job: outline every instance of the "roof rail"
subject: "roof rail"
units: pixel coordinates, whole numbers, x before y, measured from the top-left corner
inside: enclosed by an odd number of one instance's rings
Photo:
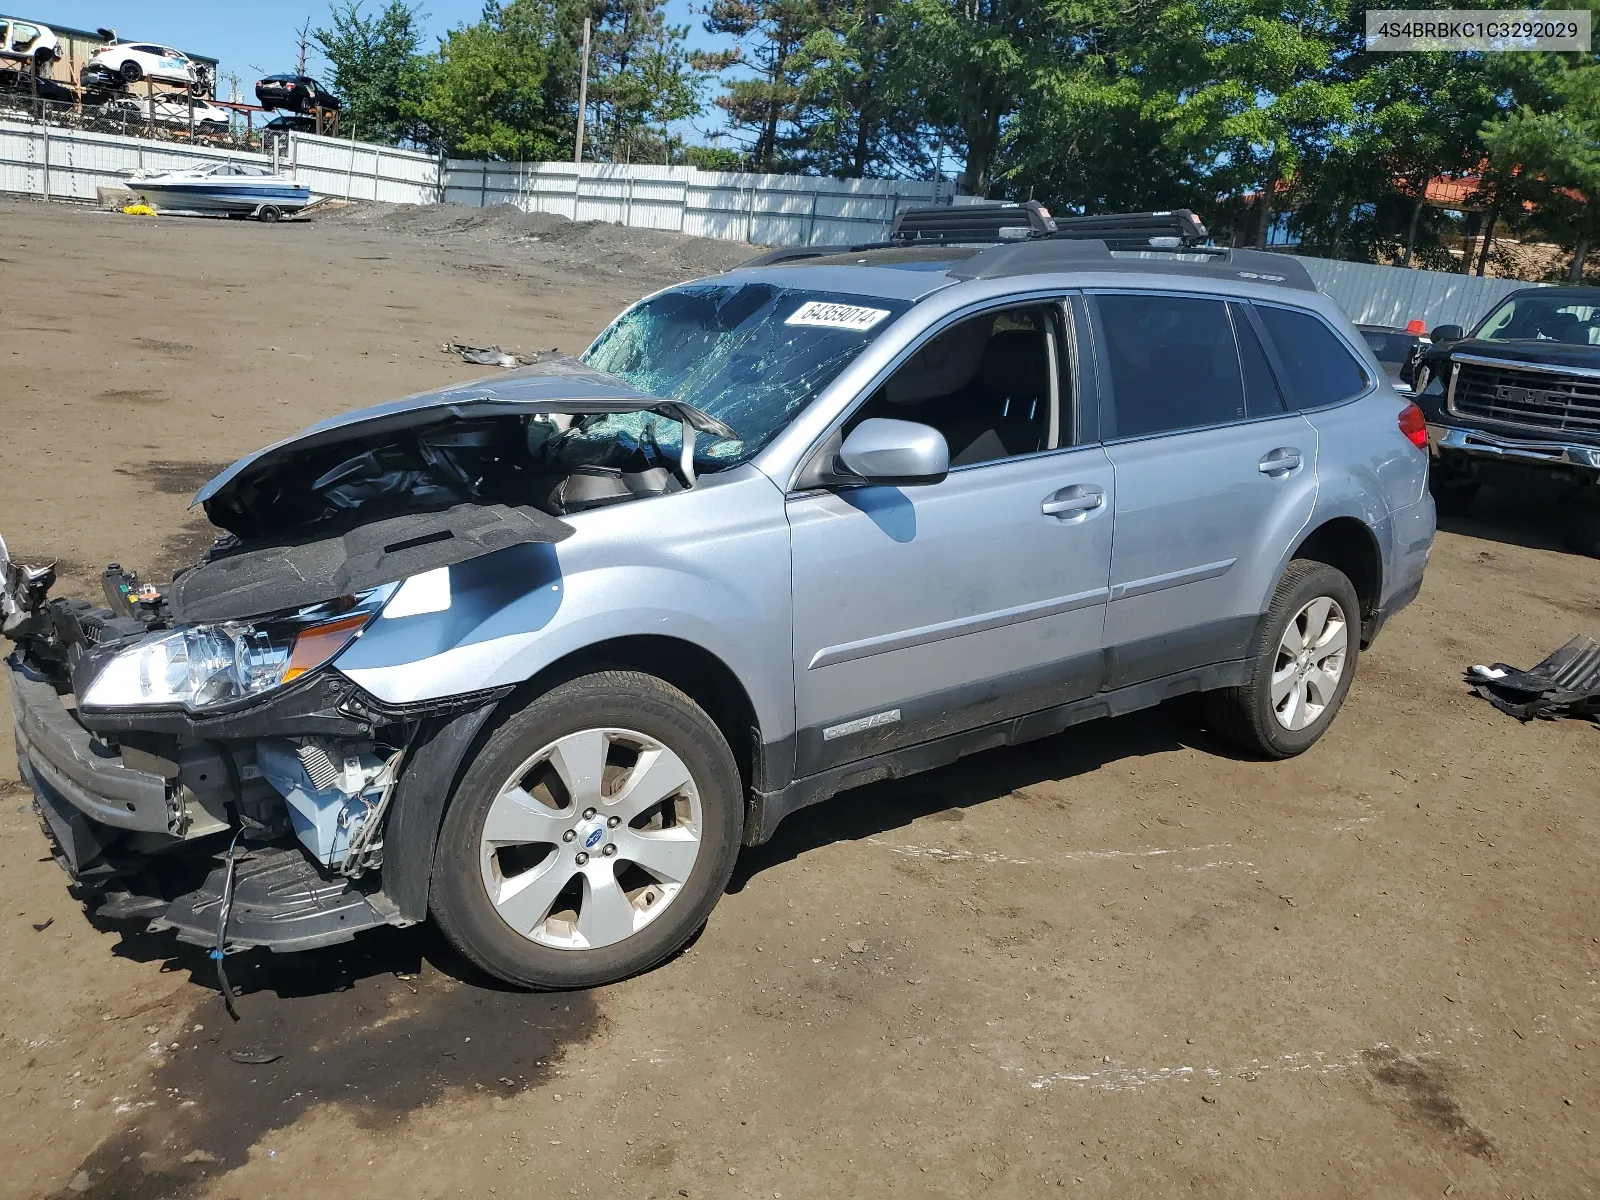
[[[1139,250],[1114,250],[1101,240],[1053,238],[993,247],[952,265],[948,273],[956,279],[985,279],[1065,271],[1102,270],[1153,274],[1182,275],[1275,285],[1313,292],[1317,290],[1304,266],[1294,258],[1265,251],[1211,247],[1181,248],[1152,247]]]
[[[949,274],[957,279],[978,279],[1071,270],[1100,269],[1121,272],[1173,274],[1278,285],[1305,291],[1317,291],[1303,265],[1287,255],[1212,246],[1205,225],[1188,209],[1054,218],[1038,201],[910,208],[898,214],[887,242],[784,248],[765,253],[740,266],[760,267],[841,253],[906,247],[995,243],[950,267]]]

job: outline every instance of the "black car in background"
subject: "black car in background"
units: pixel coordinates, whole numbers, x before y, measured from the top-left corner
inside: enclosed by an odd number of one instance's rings
[[[267,121],[263,128],[266,132],[277,133],[297,132],[302,133],[317,133],[315,118],[311,115],[294,113],[280,113]]]
[[[306,76],[293,74],[267,76],[256,83],[255,92],[259,104],[265,109],[279,109],[297,113],[311,112],[317,109],[337,111],[340,107],[340,100],[323,88],[316,80]]]
[[[1432,345],[1420,352],[1409,369],[1417,401],[1426,415],[1433,458],[1431,488],[1440,514],[1465,513],[1484,481],[1525,482],[1533,475],[1556,483],[1575,506],[1567,537],[1574,549],[1600,557],[1600,287],[1522,289],[1509,295],[1468,333],[1459,326],[1445,325],[1431,331]]]
[[[1377,358],[1391,384],[1402,391],[1408,390],[1409,384],[1403,380],[1402,371],[1428,342],[1428,338],[1420,333],[1388,326],[1361,324],[1357,328]]]

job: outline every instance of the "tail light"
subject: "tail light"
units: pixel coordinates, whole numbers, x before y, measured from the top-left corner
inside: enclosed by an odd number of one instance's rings
[[[1421,449],[1426,449],[1428,444],[1428,436],[1425,417],[1419,406],[1414,402],[1410,402],[1399,412],[1398,423],[1400,431],[1411,443]]]

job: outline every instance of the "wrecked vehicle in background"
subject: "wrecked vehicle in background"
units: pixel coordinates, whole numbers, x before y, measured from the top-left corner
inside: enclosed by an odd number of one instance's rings
[[[545,988],[596,985],[657,965],[692,938],[729,882],[740,845],[764,843],[785,816],[837,792],[1200,690],[1215,730],[1268,759],[1303,753],[1331,726],[1355,676],[1359,653],[1419,589],[1434,531],[1421,412],[1397,398],[1359,337],[1291,260],[1240,250],[1182,253],[1206,232],[1187,211],[1057,223],[1034,203],[909,210],[887,246],[777,250],[720,277],[667,289],[623,312],[578,361],[559,359],[332,418],[235,463],[196,495],[221,537],[199,562],[160,588],[110,567],[103,602],[48,598],[50,569],[4,564],[0,628],[9,639],[19,761],[58,856],[103,917],[141,917],[211,951],[322,946],[372,926],[433,920],[470,961],[508,981]]]
[[[1405,367],[1427,420],[1433,465],[1431,485],[1439,511],[1448,517],[1468,513],[1485,481],[1519,489],[1533,480],[1556,486],[1568,508],[1564,541],[1575,551],[1600,558],[1600,287],[1539,287],[1514,291],[1482,318],[1470,333],[1455,325],[1441,326]]]

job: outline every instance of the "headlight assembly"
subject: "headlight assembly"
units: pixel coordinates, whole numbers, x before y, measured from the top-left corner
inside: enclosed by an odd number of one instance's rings
[[[111,657],[79,698],[84,708],[117,708],[178,705],[197,711],[247,699],[297,679],[337,657],[377,614],[395,588],[390,585],[332,605],[323,605],[286,617],[257,622],[182,627],[140,642]]]

